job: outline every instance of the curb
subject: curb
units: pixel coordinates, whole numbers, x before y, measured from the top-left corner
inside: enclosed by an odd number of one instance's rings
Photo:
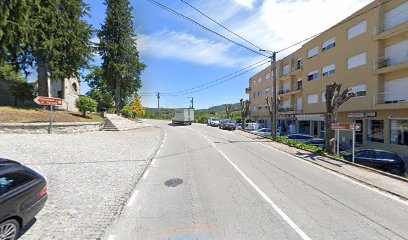
[[[293,154],[283,150],[279,149],[276,149],[291,155],[308,162],[319,166],[325,169],[336,173],[351,179],[358,182],[369,186],[397,197],[406,201],[408,201],[408,198],[399,194],[378,186],[367,182],[357,178],[341,172],[335,170],[327,167],[318,163],[308,160],[305,158],[294,155]],[[331,157],[319,154],[316,154],[317,155],[322,157],[326,157],[339,162],[344,163],[360,168],[376,173],[408,183],[408,179],[398,176],[393,175],[376,169],[374,169],[361,165]],[[249,133],[255,136],[257,136],[263,139],[268,139],[263,136],[258,135],[251,133]],[[307,152],[314,153],[314,155],[316,153],[310,151],[294,147],[291,148],[294,148],[299,149]],[[238,134],[244,137],[246,137],[239,133]],[[251,139],[255,141],[257,140],[255,139]],[[262,141],[258,141],[256,142],[260,142]]]

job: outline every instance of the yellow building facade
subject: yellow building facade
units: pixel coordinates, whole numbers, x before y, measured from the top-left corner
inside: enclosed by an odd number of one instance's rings
[[[357,95],[341,106],[338,115],[338,122],[347,123],[360,123],[363,130],[355,135],[358,143],[365,146],[392,150],[397,152],[404,157],[408,157],[408,0],[376,0],[306,43],[298,50],[277,62],[278,82],[277,89],[279,100],[278,118],[279,122],[278,126],[284,133],[301,133],[313,135],[320,138],[324,138],[324,115],[326,111],[325,95],[325,85],[334,82],[341,82],[344,88],[351,88]],[[250,94],[251,108],[251,117],[255,121],[263,120],[265,112],[268,119],[264,97],[257,97],[259,92],[265,92],[266,88],[272,89],[272,79],[252,89],[251,81],[263,76],[272,69],[268,68],[253,76],[250,80],[250,91],[245,91]],[[351,134],[344,132],[341,136],[341,141],[350,142]],[[257,109],[260,104],[263,108]]]

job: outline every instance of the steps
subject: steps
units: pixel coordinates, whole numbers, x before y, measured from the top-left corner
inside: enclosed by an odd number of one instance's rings
[[[119,116],[115,114],[107,114],[103,126],[101,130],[104,131],[118,131],[134,129],[145,127],[147,126],[147,125],[141,122],[136,122],[123,117]]]

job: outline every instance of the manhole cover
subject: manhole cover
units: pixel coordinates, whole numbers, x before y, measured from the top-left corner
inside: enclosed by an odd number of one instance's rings
[[[184,182],[182,181],[184,180],[177,178],[172,178],[174,179],[170,179],[164,182],[165,185],[169,187],[176,187]]]

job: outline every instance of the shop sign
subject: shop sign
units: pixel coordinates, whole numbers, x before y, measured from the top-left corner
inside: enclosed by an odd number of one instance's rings
[[[377,113],[375,112],[357,112],[355,113],[348,113],[347,116],[349,118],[359,118],[372,117],[376,117]]]

